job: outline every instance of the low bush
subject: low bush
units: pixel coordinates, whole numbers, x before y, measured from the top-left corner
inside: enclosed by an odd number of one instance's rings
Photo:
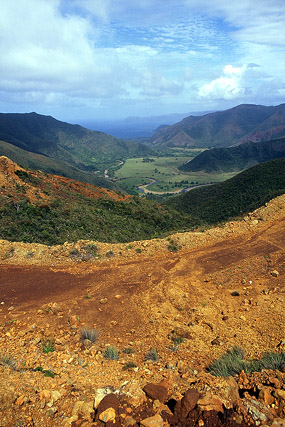
[[[81,331],[81,339],[83,340],[87,339],[93,343],[97,340],[99,336],[99,332],[94,328],[90,328],[86,326],[87,327],[82,328]]]
[[[104,358],[108,359],[109,360],[118,360],[119,356],[119,352],[115,346],[109,346],[111,347],[107,347],[103,354]]]
[[[158,361],[159,358],[157,350],[155,348],[151,348],[148,352],[145,357],[145,360]]]
[[[124,349],[123,352],[123,353],[128,354],[133,354],[134,352],[134,350],[132,348],[128,347]]]
[[[42,343],[42,348],[44,353],[49,353],[55,351],[54,343],[54,339],[50,337],[47,337]]]
[[[208,368],[208,372],[215,376],[219,376],[224,377],[229,376],[233,376],[240,373],[243,369],[246,373],[259,372],[263,369],[281,370],[285,365],[285,352],[279,353],[273,352],[265,353],[261,359],[257,360],[253,360],[248,361],[244,360],[245,353],[240,347],[235,347],[223,355],[218,359],[211,364]]]
[[[134,368],[138,367],[137,366],[136,364],[132,362],[130,362],[126,363],[123,367],[123,370],[128,370]]]

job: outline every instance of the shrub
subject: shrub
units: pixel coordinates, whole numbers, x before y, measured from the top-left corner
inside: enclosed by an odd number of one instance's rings
[[[177,346],[184,342],[186,340],[181,336],[173,335],[171,338],[171,339],[173,342],[174,346]]]
[[[109,360],[118,360],[119,356],[119,352],[115,346],[109,346],[111,347],[107,347],[103,354],[104,358],[108,359]]]
[[[55,351],[54,344],[54,339],[50,337],[49,337],[42,342],[42,348],[44,353],[47,353]]]
[[[155,348],[151,348],[148,352],[145,357],[145,360],[158,361],[159,357],[156,349]]]
[[[285,354],[284,352],[280,353],[272,352],[267,352],[269,353],[265,353],[260,361],[261,367],[261,369],[266,369],[281,370],[285,365]]]
[[[132,362],[130,362],[126,363],[123,367],[123,370],[128,370],[134,368],[138,367],[137,366],[136,364]]]
[[[16,369],[16,362],[13,358],[13,357],[7,354],[6,354],[0,357],[0,364],[4,366],[8,366],[12,369]]]
[[[83,247],[83,248],[85,251],[87,255],[96,256],[98,255],[98,247],[94,244],[89,244]]]
[[[221,358],[215,361],[209,366],[208,370],[212,375],[225,377],[228,376],[233,376],[240,373],[243,369],[247,373],[258,372],[264,369],[281,370],[285,364],[285,352],[277,353],[273,352],[265,353],[260,360],[256,360],[244,361],[244,354],[243,350],[238,347],[234,347],[234,348],[221,356]]]
[[[39,366],[33,370],[36,372],[38,372],[36,371],[43,373],[45,377],[49,377],[54,378],[55,374],[53,371],[49,370],[45,370],[40,366]]]
[[[80,255],[80,253],[78,249],[76,248],[72,248],[69,252],[69,256],[72,257],[79,257]]]
[[[123,352],[123,353],[128,354],[133,354],[134,352],[134,350],[132,348],[128,347],[124,349]]]
[[[136,251],[138,253],[142,253],[142,249],[141,248],[137,248]]]
[[[86,326],[87,327],[82,328],[81,331],[81,336],[82,340],[83,340],[87,339],[93,343],[98,339],[99,333],[95,328],[90,328]]]

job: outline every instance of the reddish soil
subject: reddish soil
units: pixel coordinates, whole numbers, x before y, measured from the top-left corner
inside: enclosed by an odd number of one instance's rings
[[[211,362],[236,344],[244,349],[248,358],[257,358],[267,351],[278,351],[284,338],[285,268],[284,246],[285,242],[284,213],[285,197],[282,196],[241,221],[227,224],[224,228],[208,230],[204,233],[177,234],[172,237],[181,249],[175,254],[167,250],[168,241],[163,239],[146,242],[132,242],[132,249],[124,245],[98,244],[101,256],[85,262],[70,258],[69,253],[71,247],[81,248],[84,242],[54,247],[0,241],[0,278],[0,333],[0,354],[8,353],[24,370],[23,363],[28,371],[8,376],[4,373],[6,385],[16,399],[22,394],[27,395],[33,391],[54,388],[61,391],[71,381],[79,391],[69,398],[69,404],[74,406],[74,399],[91,399],[96,388],[109,385],[120,388],[125,381],[135,381],[141,388],[148,382],[168,381],[170,396],[181,396],[194,381],[200,392],[210,387],[198,377]],[[27,405],[26,411],[35,424],[29,424],[25,421],[24,425],[63,425],[57,415],[50,424],[44,410],[37,406],[37,395],[34,395],[34,407]],[[97,343],[90,348],[85,348],[80,337],[80,329],[85,325],[96,328],[100,333]],[[106,362],[102,355],[107,344],[114,345],[120,350],[120,361]],[[8,410],[1,424],[6,427],[21,417],[18,406],[12,412]],[[29,371],[38,366],[53,370],[59,375],[53,380]],[[159,361],[152,364],[145,362],[145,353],[153,346],[159,353]],[[56,342],[55,352],[44,354],[41,345],[48,336]],[[185,337],[185,341],[173,352],[172,334]],[[122,370],[122,366],[131,360],[138,366],[137,370]],[[135,354],[127,355],[122,351],[130,346]],[[216,381],[211,380],[217,394],[221,393]],[[62,408],[61,412],[71,416],[70,410]],[[111,249],[114,257],[104,256]],[[137,253],[135,248],[141,248],[143,253]],[[87,363],[84,369],[80,363]],[[27,256],[32,251],[34,256]]]

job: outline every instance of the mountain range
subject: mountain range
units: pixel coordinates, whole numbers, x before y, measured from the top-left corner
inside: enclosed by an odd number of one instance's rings
[[[150,148],[136,142],[121,140],[102,132],[90,130],[78,125],[74,125],[59,121],[50,116],[46,116],[35,113],[29,113],[25,114],[0,114],[0,140],[2,140],[27,151],[48,156],[59,161],[64,161],[81,170],[93,172],[97,170],[103,172],[109,165],[128,157],[132,157],[148,155],[152,152]]]
[[[151,139],[152,144],[162,147],[171,147],[198,148],[228,147],[241,144],[250,141],[254,142],[270,140],[285,136],[285,103],[278,106],[263,106],[259,105],[243,104],[227,110],[208,114],[201,116],[190,116],[175,124],[162,127]]]

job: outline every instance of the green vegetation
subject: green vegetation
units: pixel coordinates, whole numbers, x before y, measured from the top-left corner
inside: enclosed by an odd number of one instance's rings
[[[283,158],[260,164],[247,170],[224,182],[210,186],[194,189],[185,194],[169,198],[165,203],[166,206],[191,215],[196,218],[198,218],[206,224],[213,224],[227,220],[253,210],[264,204],[271,199],[285,192],[285,158]]]
[[[55,374],[56,375],[53,371],[49,370],[45,370],[40,366],[39,366],[33,370],[36,372],[39,372],[43,373],[45,377],[49,377],[54,378]]]
[[[256,164],[269,161],[278,158],[285,157],[285,137],[277,140],[261,142],[250,142],[242,144],[236,147],[222,148],[216,148],[204,151],[192,160],[178,168],[182,171],[192,172],[203,171],[210,173],[217,172],[221,173],[235,171],[239,171],[250,167]]]
[[[130,157],[151,155],[154,152],[149,147],[134,141],[129,141],[121,140],[101,132],[90,130],[80,126],[59,121],[49,116],[40,115],[35,113],[27,114],[0,114],[0,139],[28,151],[43,154],[60,161],[67,162],[71,165],[79,169],[91,172],[98,170],[104,173],[104,169],[120,160]]]
[[[104,178],[96,173],[81,170],[64,161],[59,160],[54,158],[31,152],[25,150],[3,141],[0,141],[0,156],[6,156],[18,164],[27,169],[39,169],[47,173],[58,175],[95,185],[119,191],[120,189],[116,184]]]
[[[119,356],[119,352],[115,346],[110,346],[108,347],[107,347],[103,354],[104,358],[110,360],[118,360]]]
[[[95,240],[105,242],[126,242],[134,240],[158,237],[178,229],[182,230],[185,226],[185,220],[184,215],[179,214],[171,209],[162,206],[155,202],[137,197],[121,201],[117,201],[105,198],[95,199],[73,191],[65,190],[63,198],[52,199],[47,203],[32,204],[27,199],[25,194],[19,194],[13,198],[9,198],[0,195],[0,238],[12,241],[34,242],[48,244],[61,244],[67,241],[72,242],[80,240]],[[87,247],[82,252],[75,248],[71,250],[69,256],[79,261],[87,261],[97,255],[96,248]],[[191,226],[191,221],[188,215],[187,228]],[[7,253],[7,257],[12,255]]]
[[[175,192],[189,187],[223,181],[228,178],[230,178],[235,174],[229,173],[220,174],[216,173],[210,174],[203,172],[194,173],[182,172],[178,169],[181,164],[190,158],[185,156],[185,150],[175,156],[151,157],[147,163],[144,158],[127,159],[121,168],[117,169],[114,174],[116,181],[119,186],[130,194],[138,195],[143,193],[139,190],[138,186],[144,186],[145,191],[152,191],[160,193]],[[188,150],[189,154],[193,156],[201,151]]]
[[[238,347],[234,347],[234,348],[221,356],[221,358],[215,361],[209,366],[208,370],[212,375],[225,377],[228,376],[233,376],[240,373],[243,369],[247,373],[258,372],[265,369],[281,370],[285,364],[285,353],[279,353],[273,352],[265,353],[261,359],[257,360],[252,360],[248,361],[244,360],[245,354],[243,350]]]
[[[123,353],[128,354],[134,354],[134,352],[133,348],[129,347],[125,348],[123,351]]]
[[[178,169],[181,164],[196,154],[201,151],[188,150],[189,153],[187,157],[185,151],[182,152],[183,156],[175,155],[174,152],[172,156],[152,157],[147,163],[144,158],[128,158],[122,166],[114,172],[114,177],[119,186],[130,194],[138,195],[143,193],[139,190],[138,186],[147,186],[146,190],[160,193],[175,192],[193,186],[222,181],[233,176],[233,173],[229,174],[226,173],[222,174],[217,173],[209,174],[204,172],[192,173],[191,174],[182,172]]]
[[[159,356],[157,350],[155,348],[151,348],[147,353],[145,357],[145,360],[148,361],[148,360],[156,362],[157,360],[158,362]]]
[[[128,370],[133,368],[137,368],[137,365],[133,362],[128,362],[123,366],[123,370]]]
[[[285,191],[285,158],[260,164],[245,171],[225,182],[194,189],[181,195],[170,197],[161,204],[146,198],[135,197],[124,198],[118,194],[101,195],[93,186],[59,180],[50,182],[47,175],[41,174],[27,173],[26,179],[30,179],[29,174],[39,180],[34,188],[36,201],[28,201],[25,186],[17,186],[13,189],[3,189],[0,195],[0,238],[12,241],[34,242],[50,245],[87,240],[116,243],[162,237],[175,232],[181,232],[221,222],[244,214],[257,208]],[[69,257],[79,261],[86,261],[102,256],[95,245],[86,245],[79,250],[75,247],[70,250]],[[168,250],[175,252],[179,249],[175,242],[169,241]],[[4,254],[4,258],[12,257],[15,251],[11,246],[11,250]],[[40,194],[47,196],[46,201]],[[126,246],[131,250],[131,245]],[[107,256],[112,256],[111,251]]]
[[[56,351],[55,350],[54,343],[54,339],[51,337],[47,337],[42,343],[42,349],[44,353],[48,353]]]
[[[93,343],[97,340],[99,336],[99,332],[94,328],[90,328],[86,326],[85,327],[81,329],[81,339],[84,340],[86,339],[92,342]]]

